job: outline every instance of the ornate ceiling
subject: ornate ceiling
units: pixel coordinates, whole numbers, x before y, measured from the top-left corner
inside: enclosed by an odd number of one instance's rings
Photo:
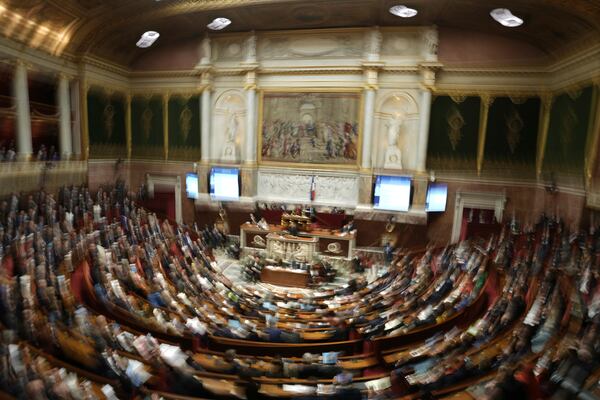
[[[217,16],[229,17],[233,22],[224,32],[337,27],[431,25],[497,34],[532,44],[551,56],[576,43],[583,38],[600,38],[600,0],[405,0],[180,0],[0,0],[0,34],[33,47],[38,47],[56,54],[66,52],[76,56],[93,55],[127,67],[146,51],[134,46],[143,31],[156,30],[162,35],[154,46],[164,48],[179,42],[204,35],[207,23]],[[499,7],[506,7],[525,20],[525,24],[518,28],[505,28],[493,21],[489,15],[490,10]],[[388,13],[389,7],[399,3],[419,9],[419,15],[410,19],[398,18]]]

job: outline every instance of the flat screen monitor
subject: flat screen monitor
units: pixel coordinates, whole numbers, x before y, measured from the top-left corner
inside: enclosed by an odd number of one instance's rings
[[[239,169],[235,168],[215,167],[211,169],[209,181],[209,193],[212,199],[216,200],[231,201],[238,200],[239,198],[240,187],[239,182]]]
[[[375,183],[373,203],[375,209],[395,211],[408,211],[410,205],[411,183],[410,177],[392,176],[377,176]]]
[[[429,183],[426,199],[426,212],[444,212],[446,208],[447,198],[447,184],[441,183]]]
[[[187,173],[186,176],[186,192],[187,198],[194,199],[198,199],[198,175],[195,173]]]

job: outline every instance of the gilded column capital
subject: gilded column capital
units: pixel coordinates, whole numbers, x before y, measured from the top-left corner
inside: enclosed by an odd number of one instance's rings
[[[245,78],[244,90],[256,90],[257,88],[257,74],[255,70],[249,70],[251,71],[247,71]]]
[[[364,70],[364,76],[365,82],[363,86],[365,90],[378,90],[378,68],[369,68]],[[380,65],[380,63],[377,64]],[[370,63],[373,64],[375,63]]]
[[[70,82],[70,81],[74,80],[74,76],[70,74],[68,74],[64,72],[59,72],[54,75],[59,82],[65,80]]]
[[[33,68],[33,64],[24,60],[20,58],[16,58],[11,61],[8,62],[16,68],[24,68],[28,70]]]
[[[479,97],[480,97],[482,106],[489,108],[493,103],[495,99],[495,97],[489,94],[480,94]]]

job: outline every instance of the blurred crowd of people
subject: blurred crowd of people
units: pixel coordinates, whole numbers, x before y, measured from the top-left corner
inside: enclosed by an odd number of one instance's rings
[[[41,144],[37,151],[34,152],[33,156],[33,160],[38,161],[59,161],[61,158],[59,153],[54,145],[46,146],[45,144]],[[0,146],[0,162],[12,162],[17,161],[17,152],[16,147],[14,141],[10,141],[7,145]]]
[[[505,229],[498,238],[462,242],[442,249],[428,249],[423,255],[402,254],[376,278],[359,277],[341,288],[304,299],[289,299],[284,293],[248,290],[229,281],[220,271],[212,253],[215,248],[229,246],[228,238],[213,226],[177,226],[138,207],[133,196],[121,182],[93,193],[86,186],[63,187],[56,195],[40,191],[27,195],[14,193],[0,203],[0,301],[2,390],[20,398],[116,398],[149,387],[184,395],[214,397],[214,389],[209,390],[196,374],[213,368],[243,378],[247,396],[260,399],[255,376],[334,379],[339,395],[360,398],[360,391],[348,383],[348,374],[336,364],[324,363],[321,356],[307,354],[298,362],[275,357],[264,365],[229,350],[208,367],[200,356],[159,337],[190,338],[205,347],[210,335],[254,341],[293,343],[303,342],[303,332],[319,328],[326,332],[325,342],[400,335],[446,322],[477,302],[485,291],[490,303],[485,312],[466,327],[449,326],[418,345],[394,355],[395,368],[391,373],[393,396],[417,392],[424,398],[439,389],[473,378],[488,376],[485,390],[487,398],[569,398],[583,390],[585,380],[598,369],[600,316],[599,236],[594,232],[568,232],[560,222],[544,216],[530,232],[514,234]],[[320,322],[283,322],[294,312],[313,313]],[[84,264],[89,272],[91,293],[72,291],[73,280],[85,287]],[[92,308],[80,303],[73,294],[93,296]],[[86,370],[71,369],[53,358],[71,360]],[[100,384],[85,374],[87,370],[111,381]],[[369,260],[358,259],[358,268],[364,269]]]

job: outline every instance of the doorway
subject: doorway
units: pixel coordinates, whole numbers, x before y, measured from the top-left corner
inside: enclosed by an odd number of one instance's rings
[[[167,176],[146,174],[146,184],[149,198],[146,205],[149,209],[156,212],[178,223],[182,223],[182,208],[181,185],[181,178],[178,176]]]
[[[458,191],[456,194],[454,216],[451,240],[451,243],[457,243],[461,238],[463,231],[465,227],[464,235],[468,237],[468,224],[474,213],[470,210],[477,210],[477,222],[482,216],[482,222],[488,221],[496,221],[501,224],[504,209],[506,202],[506,197],[505,193],[484,192],[466,192]],[[483,210],[489,210],[488,212]]]

